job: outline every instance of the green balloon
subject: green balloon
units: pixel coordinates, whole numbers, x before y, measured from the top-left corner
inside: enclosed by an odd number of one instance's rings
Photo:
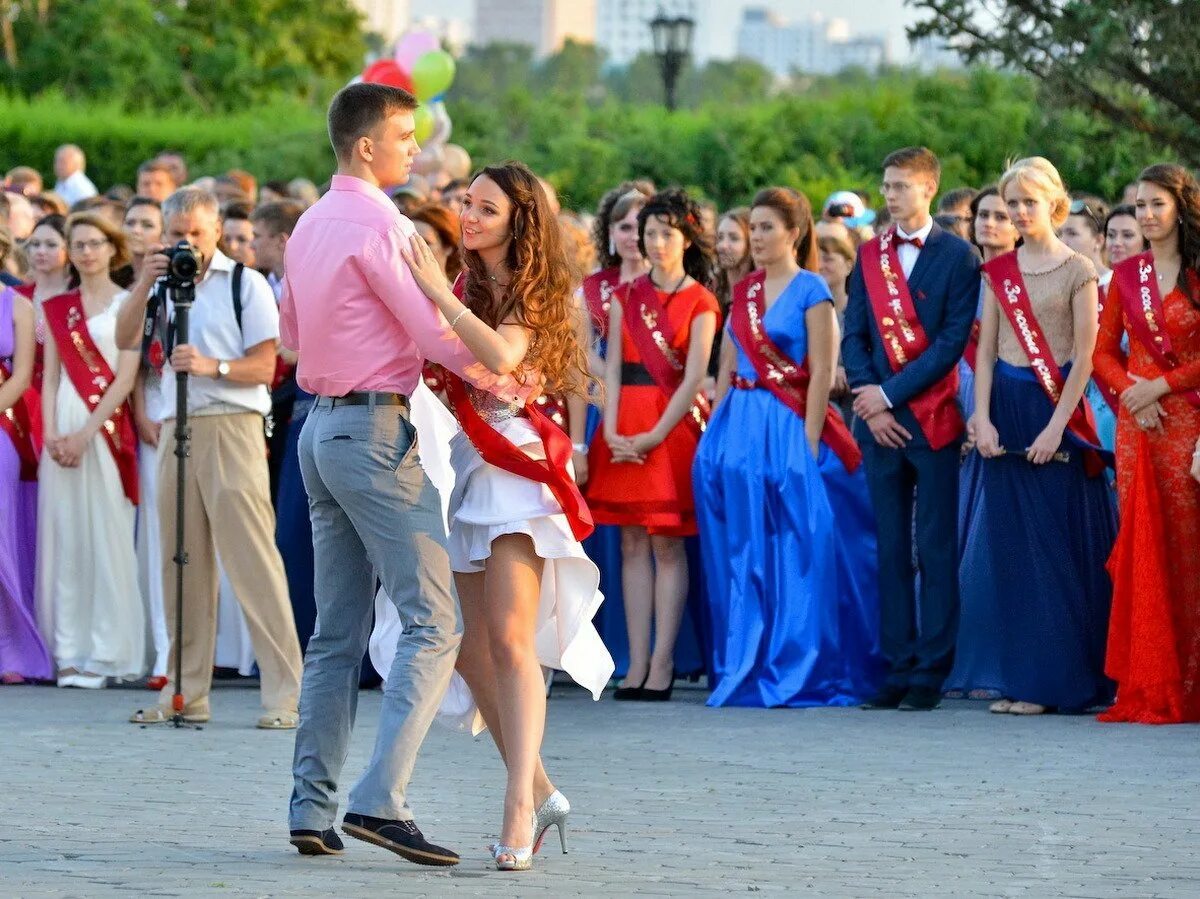
[[[442,50],[434,50],[426,53],[416,60],[411,73],[411,77],[416,97],[424,102],[443,93],[450,87],[455,75],[455,63],[450,54]]]
[[[416,108],[413,113],[415,126],[414,131],[414,137],[418,144],[422,144],[426,142],[432,134],[435,126],[435,122],[433,113],[428,105],[421,105]]]

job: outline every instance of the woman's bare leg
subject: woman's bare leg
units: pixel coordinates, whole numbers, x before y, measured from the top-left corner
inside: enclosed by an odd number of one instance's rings
[[[651,628],[654,605],[654,573],[651,558],[651,541],[645,527],[623,526],[621,530],[622,576],[622,587],[629,647],[629,666],[620,687],[641,687],[650,667]]]
[[[657,535],[651,535],[649,539],[653,551],[655,575],[654,582],[654,609],[655,643],[650,665],[650,677],[646,684],[647,690],[663,690],[669,686],[674,664],[675,644],[686,603],[689,586],[689,573],[685,546],[682,538]]]

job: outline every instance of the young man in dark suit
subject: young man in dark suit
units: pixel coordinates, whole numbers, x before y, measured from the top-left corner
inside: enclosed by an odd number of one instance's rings
[[[952,667],[959,612],[957,513],[960,448],[964,427],[957,401],[957,370],[974,320],[979,292],[979,260],[966,241],[940,228],[931,218],[930,205],[938,189],[941,167],[934,153],[921,146],[897,150],[884,159],[882,191],[894,226],[861,246],[851,278],[842,349],[843,361],[854,394],[855,434],[863,449],[878,531],[882,650],[890,665],[886,683],[864,708],[928,710],[939,705],[942,682]],[[914,534],[921,593],[918,601],[912,551]]]

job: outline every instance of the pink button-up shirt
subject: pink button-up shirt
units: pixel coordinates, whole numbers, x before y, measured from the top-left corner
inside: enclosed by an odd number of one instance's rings
[[[379,188],[353,176],[335,175],[329,192],[303,214],[286,245],[284,282],[280,305],[281,342],[299,354],[297,381],[302,388],[317,395],[340,396],[360,390],[411,394],[417,385],[425,358],[440,363],[482,389],[512,401],[526,399],[536,388],[493,373],[476,360],[414,280],[400,253],[415,232],[412,224]]]

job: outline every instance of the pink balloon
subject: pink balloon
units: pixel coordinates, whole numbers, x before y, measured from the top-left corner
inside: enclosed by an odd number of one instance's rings
[[[420,30],[405,33],[397,43],[394,55],[394,59],[403,71],[410,73],[417,59],[429,51],[441,49],[438,38],[432,33]]]

